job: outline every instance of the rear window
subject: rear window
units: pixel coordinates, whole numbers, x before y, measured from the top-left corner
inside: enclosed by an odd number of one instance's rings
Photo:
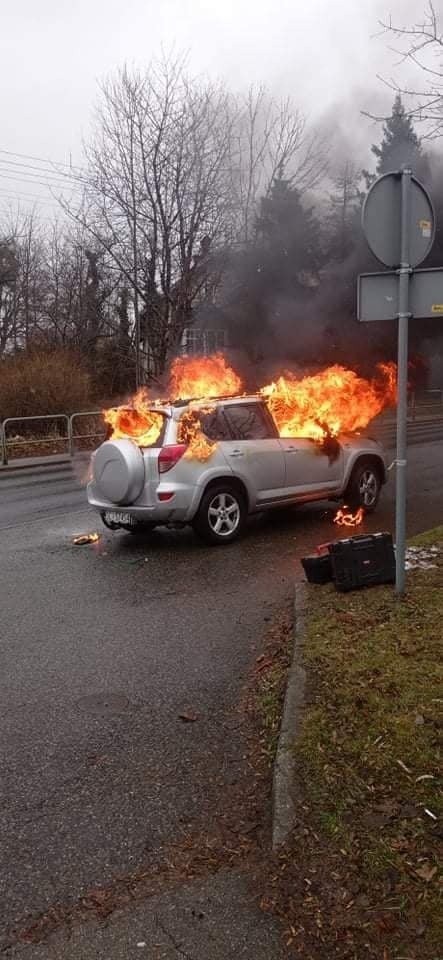
[[[169,417],[164,412],[155,409],[143,411],[130,407],[118,407],[113,412],[112,423],[107,422],[106,439],[121,439],[126,438],[134,440],[139,446],[145,448],[162,446]],[[112,411],[108,411],[109,416]]]
[[[236,405],[230,405],[225,408],[225,413],[231,429],[231,435],[233,439],[238,440],[267,439],[274,439],[276,436],[276,430],[271,419],[259,403],[244,403]]]

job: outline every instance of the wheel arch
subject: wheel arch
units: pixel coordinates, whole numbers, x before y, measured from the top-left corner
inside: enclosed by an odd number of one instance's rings
[[[236,489],[238,493],[241,493],[245,501],[248,511],[250,507],[250,496],[245,483],[239,478],[230,474],[222,474],[210,479],[202,488],[198,501],[197,510],[198,510],[204,496],[213,488],[224,482],[232,488]]]

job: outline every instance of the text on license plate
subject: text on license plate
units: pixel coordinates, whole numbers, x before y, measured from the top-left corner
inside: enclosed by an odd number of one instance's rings
[[[134,518],[130,515],[126,513],[121,512],[123,513],[111,511],[106,513],[106,518],[108,522],[115,523],[122,523],[130,525],[134,523]]]

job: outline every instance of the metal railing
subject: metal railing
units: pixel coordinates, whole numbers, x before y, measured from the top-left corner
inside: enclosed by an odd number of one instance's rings
[[[86,411],[72,414],[69,419],[69,430],[71,441],[71,457],[76,451],[76,441],[103,440],[106,432],[103,417],[102,411]],[[90,420],[95,419],[100,421],[100,429],[82,434],[77,432],[74,428],[74,422],[81,418],[87,418]],[[88,421],[85,426],[88,430]]]
[[[433,415],[441,416],[443,412],[443,391],[440,389],[426,389],[428,390],[417,392],[412,392],[409,397],[408,412],[413,421],[419,416]]]
[[[1,463],[4,466],[8,464],[8,447],[18,448],[22,447],[26,448],[65,443],[67,456],[71,457],[92,440],[103,441],[105,434],[105,427],[101,410],[79,412],[69,415],[63,413],[59,414],[6,418],[0,425],[0,441]],[[417,421],[417,427],[424,420],[431,424],[433,418],[443,418],[443,391],[436,389],[410,395],[408,417],[411,422]],[[13,424],[21,424],[28,425],[32,423],[47,422],[65,423],[66,433],[50,433],[45,436],[37,435],[12,437],[8,436],[8,429]],[[76,425],[81,420],[86,421],[86,433],[79,433]],[[381,431],[388,429],[389,424],[381,422],[379,426]],[[90,424],[95,419],[98,429]]]
[[[3,466],[8,465],[8,448],[28,448],[64,444],[66,444],[66,455],[72,458],[78,447],[92,440],[102,440],[105,434],[105,428],[103,423],[101,411],[86,411],[70,415],[66,414],[45,415],[7,418],[0,424],[0,439],[1,461]],[[10,437],[10,431],[11,424],[23,424],[26,431],[30,424],[37,424],[37,422],[51,422],[57,425],[57,431],[41,435],[35,435]],[[101,423],[100,429],[95,431],[89,428],[86,433],[80,433],[75,428],[75,424],[80,418],[99,419]],[[60,434],[58,427],[62,423],[66,429]]]

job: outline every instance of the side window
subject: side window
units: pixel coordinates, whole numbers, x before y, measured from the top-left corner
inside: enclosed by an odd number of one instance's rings
[[[231,440],[231,432],[227,421],[222,409],[218,407],[212,409],[205,413],[202,413],[200,417],[201,428],[206,437],[213,441]]]
[[[225,407],[225,413],[230,425],[233,439],[238,440],[265,439],[274,439],[276,435],[275,429],[273,429],[272,421],[269,420],[259,403],[243,403],[236,405],[230,405]]]

